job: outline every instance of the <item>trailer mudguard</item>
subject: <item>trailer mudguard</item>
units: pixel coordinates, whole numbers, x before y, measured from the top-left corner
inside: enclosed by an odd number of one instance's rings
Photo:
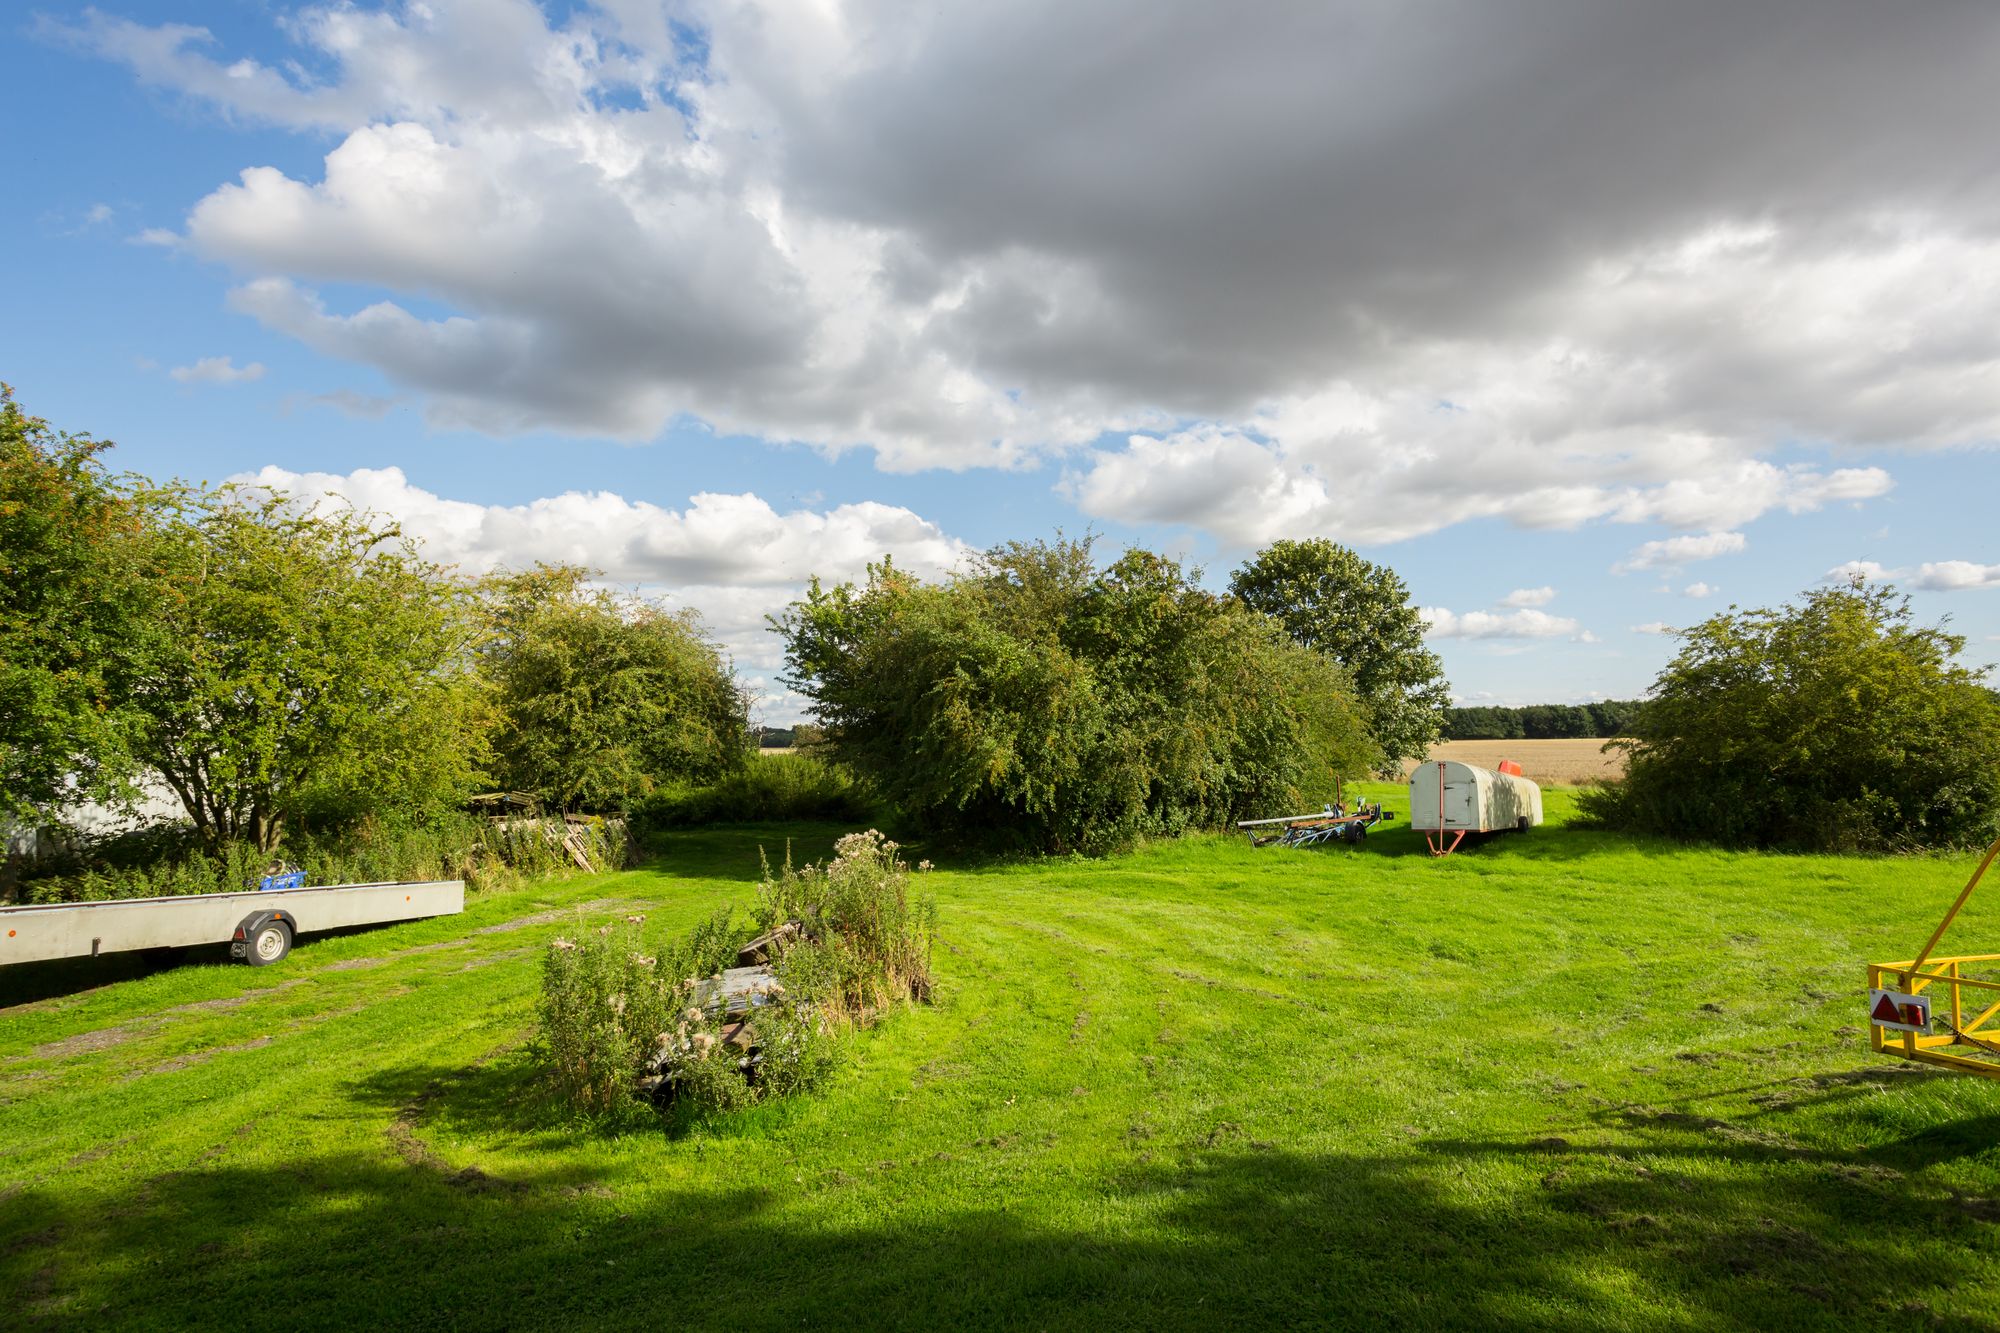
[[[282,923],[295,939],[299,931],[298,923],[291,913],[280,908],[254,910],[240,922],[231,936],[230,951],[232,959],[248,960],[250,943],[266,926],[274,922]]]

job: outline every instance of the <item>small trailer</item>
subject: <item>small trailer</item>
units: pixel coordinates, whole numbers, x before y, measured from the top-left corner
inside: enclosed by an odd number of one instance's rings
[[[1494,771],[1454,761],[1418,764],[1409,781],[1412,828],[1425,834],[1433,856],[1447,855],[1456,849],[1467,833],[1523,832],[1544,821],[1540,787],[1517,772]]]
[[[1393,817],[1380,803],[1357,802],[1351,811],[1338,802],[1317,813],[1237,822],[1255,847],[1276,844],[1287,846],[1308,846],[1330,841],[1359,842],[1365,840],[1368,829]]]
[[[465,902],[463,881],[445,881],[278,888],[180,896],[0,907],[0,965],[138,950],[228,943],[232,957],[255,967],[274,963],[286,956],[298,934],[460,913]]]

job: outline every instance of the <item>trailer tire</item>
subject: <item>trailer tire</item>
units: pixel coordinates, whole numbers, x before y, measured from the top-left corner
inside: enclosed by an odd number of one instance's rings
[[[293,939],[291,928],[284,921],[273,919],[264,923],[251,932],[245,943],[243,959],[249,966],[260,967],[276,963],[288,955]]]
[[[1529,816],[1522,815],[1517,820],[1516,831],[1522,833],[1528,832],[1531,825]]]

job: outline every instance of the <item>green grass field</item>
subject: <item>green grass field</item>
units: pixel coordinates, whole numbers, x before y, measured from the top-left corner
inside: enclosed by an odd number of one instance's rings
[[[1400,825],[1358,849],[1292,851],[1211,837],[1161,844],[1116,859],[944,867],[927,878],[942,911],[938,1001],[856,1037],[830,1091],[672,1137],[643,1124],[617,1133],[563,1128],[538,1101],[526,1053],[542,943],[560,930],[645,905],[651,927],[680,929],[725,900],[750,901],[759,847],[823,856],[838,830],[723,830],[678,835],[651,868],[474,899],[464,916],[305,943],[275,969],[191,965],[79,990],[76,970],[0,973],[0,1210],[0,1324],[942,1327],[1474,1326],[1504,1328],[1995,1327],[2000,1318],[2000,1085],[1871,1056],[1863,1030],[1863,964],[1913,953],[1970,869],[1972,858],[1878,860],[1744,855],[1642,846],[1563,826],[1558,792],[1551,826],[1433,863]],[[1956,941],[2000,951],[2000,899],[1975,901]]]

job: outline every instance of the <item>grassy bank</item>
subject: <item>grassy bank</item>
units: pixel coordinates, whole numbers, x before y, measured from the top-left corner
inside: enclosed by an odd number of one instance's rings
[[[1762,856],[1671,850],[1555,826],[1434,864],[1400,825],[1356,850],[1290,851],[1210,838],[1162,844],[1106,861],[944,866],[925,879],[940,901],[939,1001],[858,1036],[829,1093],[720,1120],[690,1135],[577,1135],[539,1108],[525,1054],[540,944],[559,930],[644,905],[653,928],[678,929],[752,887],[759,848],[823,856],[838,828],[669,833],[652,867],[482,896],[460,917],[305,943],[278,969],[189,966],[10,1008],[0,1015],[0,1291],[0,1322],[575,1325],[1192,1327],[1473,1324],[1492,1327],[1988,1326],[2000,1301],[2000,1085],[1907,1068],[1868,1054],[1861,1028],[1862,964],[1918,945],[1971,862]],[[0,1005],[48,989],[0,971]]]

